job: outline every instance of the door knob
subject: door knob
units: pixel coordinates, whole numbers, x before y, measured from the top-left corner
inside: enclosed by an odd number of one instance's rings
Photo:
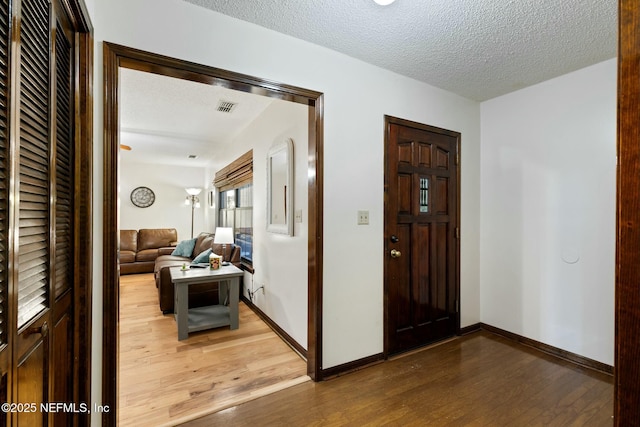
[[[401,256],[401,252],[395,249],[392,249],[391,252],[391,257],[394,258],[399,258]]]
[[[32,334],[40,334],[44,337],[46,337],[47,336],[49,331],[48,323],[46,321],[39,327],[33,327],[27,330],[24,336],[28,336]]]

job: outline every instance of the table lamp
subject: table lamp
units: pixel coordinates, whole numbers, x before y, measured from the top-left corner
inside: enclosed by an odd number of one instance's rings
[[[226,244],[234,244],[233,228],[229,227],[217,227],[215,233],[214,240],[214,244],[222,244],[223,248],[223,262],[222,265],[229,265],[229,262],[225,261],[224,260],[227,259],[226,252]]]

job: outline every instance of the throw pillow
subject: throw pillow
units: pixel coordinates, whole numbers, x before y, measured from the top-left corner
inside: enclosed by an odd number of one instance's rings
[[[209,256],[212,252],[212,249],[208,249],[202,252],[194,258],[193,263],[208,263],[209,261]]]
[[[171,255],[186,257],[190,257],[193,251],[196,242],[196,238],[192,238],[194,239],[184,240],[179,243],[173,251]]]

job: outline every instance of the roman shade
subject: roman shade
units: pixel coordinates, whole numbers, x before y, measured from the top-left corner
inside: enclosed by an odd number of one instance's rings
[[[253,150],[250,150],[228,165],[217,172],[214,179],[213,184],[220,192],[244,186],[252,182],[253,176]]]

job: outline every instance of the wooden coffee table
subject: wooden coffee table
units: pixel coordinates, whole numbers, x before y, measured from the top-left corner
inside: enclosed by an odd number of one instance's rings
[[[243,271],[233,265],[228,265],[216,270],[205,268],[188,268],[184,270],[180,267],[170,268],[171,279],[174,285],[174,315],[177,323],[178,335],[178,341],[188,338],[188,333],[202,330],[229,325],[231,329],[237,329],[239,325],[239,284]],[[188,287],[193,284],[200,284],[209,283],[213,286],[218,286],[219,304],[210,306],[188,309]],[[224,304],[228,298],[228,305]]]

